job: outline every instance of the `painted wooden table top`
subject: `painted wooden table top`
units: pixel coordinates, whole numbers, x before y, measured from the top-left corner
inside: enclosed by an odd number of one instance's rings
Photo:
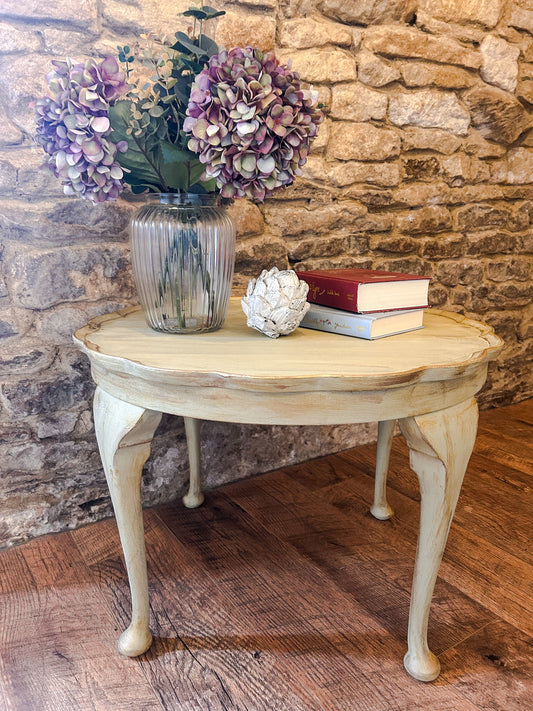
[[[139,307],[132,307],[94,319],[76,332],[75,338],[91,358],[105,362],[106,367],[135,375],[147,369],[171,374],[175,383],[262,390],[340,389],[391,388],[415,382],[445,380],[464,374],[467,370],[495,357],[503,344],[490,327],[457,314],[431,309],[424,314],[424,328],[372,341],[336,334],[300,328],[288,336],[271,339],[248,327],[238,298],[231,298],[227,320],[222,329],[214,332],[192,335],[178,335],[156,332],[147,325]]]

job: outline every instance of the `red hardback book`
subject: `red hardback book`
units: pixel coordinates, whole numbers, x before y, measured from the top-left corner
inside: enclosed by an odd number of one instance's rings
[[[297,271],[298,277],[309,284],[308,301],[314,303],[354,312],[365,313],[380,311],[421,308],[428,307],[428,295],[429,277],[400,273],[374,270],[350,268],[342,269]]]

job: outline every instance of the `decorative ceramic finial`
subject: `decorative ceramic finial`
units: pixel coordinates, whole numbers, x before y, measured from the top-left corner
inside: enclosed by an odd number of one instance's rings
[[[243,310],[247,317],[247,325],[259,331],[272,338],[276,338],[281,335],[287,335],[297,328],[309,307],[306,299],[309,287],[305,281],[299,279],[293,270],[280,271],[275,266],[269,270],[263,270],[258,278],[249,281],[246,295],[240,300]]]

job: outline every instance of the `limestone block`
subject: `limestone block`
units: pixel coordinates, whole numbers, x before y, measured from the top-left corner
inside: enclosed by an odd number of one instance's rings
[[[320,156],[311,154],[302,168],[302,175],[297,182],[293,186],[294,193],[292,196],[293,199],[299,195],[301,188],[301,183],[306,180],[313,181],[319,181],[321,182],[327,180],[327,171],[324,159]],[[285,190],[281,193],[278,193],[278,197],[286,194],[287,190]]]
[[[511,280],[526,281],[530,278],[532,268],[532,264],[530,260],[526,258],[509,257],[498,260],[492,260],[487,263],[486,272],[488,278],[493,281],[500,282],[506,282]]]
[[[275,42],[276,22],[274,17],[266,17],[261,15],[243,14],[228,11],[220,19],[216,30],[215,39],[218,45],[230,49],[234,47],[244,47],[249,45],[267,51],[273,49]]]
[[[356,161],[350,161],[332,167],[329,172],[329,176],[333,184],[339,187],[344,187],[356,183],[368,183],[386,187],[398,185],[400,181],[400,177],[399,166],[397,162],[367,163]]]
[[[23,135],[19,128],[10,120],[2,105],[0,103],[0,125],[2,126],[2,130],[0,133],[0,147],[12,146],[21,144],[23,140]]]
[[[517,94],[519,98],[523,99],[530,104],[533,104],[533,79],[523,79],[518,83],[517,90]]]
[[[488,181],[490,178],[490,170],[489,166],[475,158],[468,156],[461,152],[440,160],[441,172],[446,182],[454,186],[460,186],[467,182],[477,182]]]
[[[293,236],[308,233],[323,233],[333,229],[338,226],[343,226],[348,221],[352,222],[354,218],[366,215],[367,209],[361,204],[350,201],[343,201],[342,205],[337,203],[308,205],[304,203],[293,203],[289,205],[266,205],[265,210],[267,224],[271,230],[283,236]]]
[[[447,204],[450,196],[450,188],[443,182],[432,181],[429,183],[418,182],[400,186],[394,193],[394,201],[398,206],[411,207],[417,207],[429,204]]]
[[[1,14],[11,18],[19,18],[25,21],[32,20],[51,22],[65,22],[65,18],[69,18],[68,21],[73,27],[96,28],[98,4],[97,0],[84,0],[84,2],[77,3],[74,9],[70,0],[58,0],[54,2],[42,2],[42,0],[25,0],[24,4],[18,0],[2,0]]]
[[[303,17],[316,13],[317,6],[321,0],[284,0],[279,3],[279,11],[281,16],[286,18]]]
[[[400,140],[396,132],[389,129],[378,128],[370,124],[345,122],[339,122],[332,123],[331,134],[328,149],[328,156],[342,160],[375,161],[385,160],[400,155]]]
[[[420,250],[420,255],[427,259],[441,260],[447,258],[457,258],[463,255],[464,251],[465,239],[462,235],[449,234],[440,235],[438,239],[428,239],[423,241]]]
[[[389,25],[369,27],[364,33],[363,46],[369,50],[381,55],[393,57],[427,59],[435,62],[463,66],[467,68],[478,69],[481,63],[481,58],[479,53],[464,47],[458,42],[448,37],[435,37],[417,29]]]
[[[412,0],[359,0],[355,2],[351,0],[322,0],[319,7],[323,14],[348,24],[361,24],[365,25],[376,24],[381,24],[389,22],[404,22],[406,18],[410,16],[414,9],[416,3]]]
[[[379,234],[372,237],[370,241],[370,247],[373,252],[377,251],[400,254],[406,254],[414,252],[419,247],[419,240],[405,235],[394,235],[394,236]]]
[[[277,0],[233,0],[238,4],[252,7],[257,8],[276,9]],[[316,3],[316,0],[311,0],[312,3]],[[304,5],[307,0],[303,0]],[[298,1],[302,4],[302,0]],[[187,3],[190,0],[186,0]]]
[[[494,27],[499,20],[503,4],[503,0],[419,0],[418,7],[439,19],[450,22],[469,22],[481,24],[485,27],[490,28]]]
[[[324,113],[329,113],[331,106],[332,97],[331,90],[329,87],[322,85],[323,86],[314,87],[317,92],[318,90],[318,103]],[[322,125],[319,130],[320,132],[322,129]]]
[[[289,269],[289,265],[287,257],[287,249],[284,242],[278,238],[271,235],[265,235],[261,237],[255,237],[243,240],[237,241],[235,271],[239,274],[246,277],[257,277],[263,269],[268,269],[275,266],[280,270]]]
[[[437,158],[433,155],[428,155],[416,154],[418,155],[402,158],[403,170],[405,179],[410,180],[432,181],[437,179],[440,172],[440,164]]]
[[[401,75],[404,82],[407,87],[419,87],[433,85],[447,89],[463,89],[472,86],[474,82],[474,76],[467,71],[459,67],[433,64],[420,62],[401,62],[400,67]]]
[[[280,25],[280,42],[281,46],[302,49],[313,47],[317,47],[329,44],[348,47],[352,45],[353,37],[349,29],[337,23],[309,18],[303,18],[285,21]]]
[[[391,271],[432,276],[432,265],[426,261],[414,256],[406,256],[408,257],[382,259],[376,260],[373,265],[373,268],[387,271]]]
[[[32,30],[20,29],[15,25],[5,22],[0,22],[0,54],[23,52],[31,52],[40,50],[42,47],[42,41],[37,32]]]
[[[343,255],[341,256],[329,256],[320,258],[310,258],[294,264],[293,267],[296,270],[333,269],[342,268],[361,268],[368,269],[373,267],[372,260],[368,257],[363,257],[351,255]]]
[[[33,415],[41,415],[55,412],[59,410],[74,408],[89,397],[92,393],[94,387],[90,378],[59,373],[40,378],[34,377],[28,379],[12,380],[2,385],[1,392],[8,409],[14,418],[20,418]]]
[[[265,215],[269,228],[282,236],[293,236],[312,232],[321,233],[332,228],[339,222],[340,217],[334,204],[315,206],[315,209],[309,209],[302,203],[292,203],[285,206],[272,205],[266,206]]]
[[[350,250],[353,240],[349,234],[337,234],[324,237],[316,237],[299,241],[289,247],[289,260],[292,262],[299,262],[305,259],[340,255]]]
[[[392,190],[366,185],[362,185],[353,185],[341,191],[343,196],[357,200],[364,204],[373,208],[381,208],[389,206],[394,203]]]
[[[533,10],[524,9],[515,6],[512,11],[509,21],[510,25],[520,30],[524,30],[533,35]]]
[[[105,56],[108,54],[116,52],[117,41],[95,41],[93,34],[81,31],[77,31],[73,28],[69,27],[47,27],[43,26],[40,30],[42,35],[46,52],[51,55],[55,55],[63,57],[68,56],[84,56],[91,55],[92,48],[100,56]]]
[[[480,48],[482,57],[481,76],[487,83],[496,85],[505,90],[512,92],[516,89],[518,74],[518,59],[520,52],[519,48],[510,44],[504,40],[493,35],[487,35],[483,41]]]
[[[34,245],[39,248],[93,242],[101,242],[105,240],[121,241],[125,242],[128,238],[129,213],[132,206],[126,207],[124,201],[115,202],[107,202],[94,206],[90,202],[61,196],[56,201],[38,200],[39,197],[48,197],[47,193],[41,195],[37,192],[32,203],[27,200],[4,199],[0,201],[0,228],[5,239]]]
[[[8,284],[14,305],[39,310],[66,301],[88,301],[106,298],[132,298],[133,291],[127,245],[105,244],[96,246],[71,246],[48,250],[28,249],[23,252],[12,250],[8,256]]]
[[[67,411],[57,413],[47,416],[43,416],[38,419],[36,426],[36,434],[39,439],[44,439],[72,433],[77,423],[79,416],[77,412]]]
[[[505,225],[509,217],[509,211],[504,208],[498,207],[488,204],[474,204],[458,209],[455,213],[454,220],[458,230],[468,231],[483,230],[493,227],[501,227]]]
[[[480,284],[483,280],[483,270],[482,265],[475,260],[458,260],[456,261],[443,261],[438,264],[436,276],[440,283],[446,286],[455,286],[459,284],[467,285],[474,284]]]
[[[514,142],[522,132],[531,126],[531,120],[521,103],[514,97],[500,89],[486,86],[473,88],[463,95],[463,100],[470,111],[473,126],[486,138],[501,143],[509,144]]]
[[[528,184],[533,182],[533,150],[525,148],[514,148],[509,151],[507,158],[507,167],[508,167],[506,179],[509,184]]]
[[[507,226],[510,231],[520,231],[528,229],[532,222],[533,212],[533,204],[530,200],[525,202],[516,204],[513,208],[512,213]]]
[[[504,155],[506,151],[506,147],[487,141],[475,131],[471,131],[470,134],[463,144],[463,148],[467,154],[475,155],[479,158],[498,158]]]
[[[359,83],[344,84],[332,86],[332,101],[330,114],[333,118],[357,121],[381,120],[386,117],[388,99],[386,94],[371,89]]]
[[[309,82],[331,82],[352,81],[356,80],[356,68],[355,57],[345,50],[320,48],[316,50],[283,50],[278,53],[279,60],[286,64],[291,59],[293,68],[303,79]]]
[[[32,326],[34,319],[34,314],[29,310],[12,307],[9,305],[0,309],[0,337],[5,345],[10,339],[25,335]]]
[[[35,123],[34,112],[30,105],[31,100],[46,93],[47,86],[46,81],[46,74],[53,66],[43,59],[42,55],[34,53],[19,55],[0,55],[0,92],[5,110],[12,118],[16,117],[16,126],[29,136],[33,136],[35,131]]]
[[[5,194],[10,194],[16,186],[17,172],[15,166],[7,160],[0,160],[0,195]]]
[[[460,188],[453,188],[449,190],[447,204],[452,205],[458,205],[487,200],[496,200],[504,198],[504,191],[500,185],[481,185],[467,185]]]
[[[39,313],[35,323],[36,330],[43,342],[51,342],[55,344],[72,345],[72,334],[79,328],[86,324],[90,319],[103,314],[115,311],[131,304],[127,299],[121,300],[104,299],[95,303],[80,303],[76,305],[61,305],[51,308]]]
[[[479,46],[485,35],[485,30],[471,25],[465,25],[452,22],[445,22],[437,19],[423,10],[419,7],[416,14],[416,26],[425,31],[435,35],[451,36],[461,42],[474,43]]]
[[[318,134],[313,140],[311,144],[311,153],[315,154],[323,152],[327,146],[329,139],[330,133],[331,121],[326,120],[321,123]]]
[[[410,234],[443,232],[450,229],[452,225],[451,215],[448,209],[442,206],[434,205],[429,205],[416,210],[412,210],[405,214],[399,214],[396,218],[396,226],[399,231]]]
[[[144,22],[145,14],[142,7],[138,4],[123,3],[117,0],[106,0],[102,7],[102,25],[114,33],[119,34],[139,34],[147,29]],[[156,29],[152,24],[151,28]]]
[[[0,377],[8,377],[17,374],[28,374],[45,370],[50,367],[56,355],[56,347],[44,347],[42,343],[31,338],[18,338],[16,339],[8,339],[8,342],[2,344],[2,352],[0,355]]]
[[[431,89],[411,93],[399,94],[390,98],[389,107],[390,121],[399,126],[412,125],[430,128],[440,128],[448,130],[457,135],[466,135],[470,121],[470,116],[454,94]]]
[[[516,235],[512,235],[502,231],[489,230],[481,233],[467,233],[468,246],[467,247],[467,255],[476,257],[497,254],[513,253],[516,251],[517,239]]]
[[[393,64],[382,59],[367,50],[363,49],[357,56],[358,75],[359,81],[374,87],[381,87],[396,81],[400,78],[400,72]]]
[[[404,127],[400,135],[403,151],[420,150],[430,150],[447,155],[454,153],[458,149],[461,144],[460,139],[447,131],[439,129],[429,129],[414,127]]]
[[[263,216],[258,206],[245,199],[240,199],[235,201],[228,207],[228,211],[234,221],[238,238],[253,235],[260,235],[264,229],[264,221]]]

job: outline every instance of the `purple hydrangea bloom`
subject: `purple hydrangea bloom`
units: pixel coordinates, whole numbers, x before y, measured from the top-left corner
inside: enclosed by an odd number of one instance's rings
[[[88,199],[95,203],[116,199],[123,188],[122,169],[115,159],[118,151],[125,152],[128,147],[127,142],[114,143],[107,138],[111,130],[107,110],[117,99],[126,94],[129,88],[116,60],[110,56],[99,62],[91,58],[84,64],[73,64],[70,60],[53,62],[55,69],[47,75],[51,95],[35,101],[37,123],[36,142],[40,144],[48,156],[45,163],[54,176],[60,179],[65,193]]]
[[[274,189],[292,184],[307,159],[311,142],[317,133],[324,114],[317,108],[312,92],[301,83],[298,74],[286,66],[280,65],[273,53],[264,54],[260,50],[248,47],[223,50],[211,57],[208,67],[198,74],[192,87],[183,131],[192,134],[188,146],[205,165],[204,179],[215,178],[223,197],[248,197],[261,201],[272,195]]]

